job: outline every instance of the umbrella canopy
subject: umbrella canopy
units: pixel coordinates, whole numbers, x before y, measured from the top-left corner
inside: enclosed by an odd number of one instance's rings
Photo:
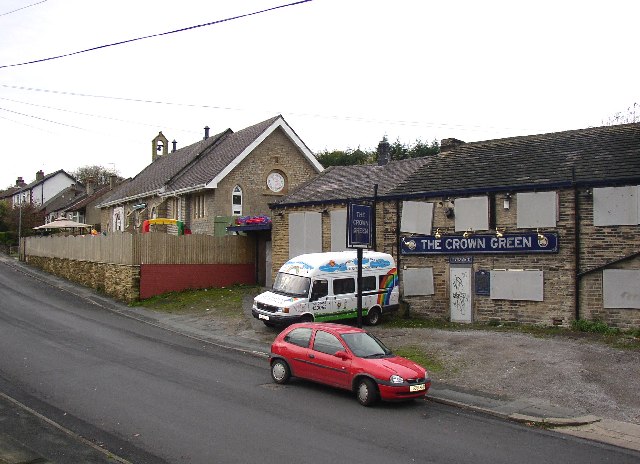
[[[77,222],[64,218],[59,218],[49,223],[39,226],[33,228],[34,230],[51,229],[77,228],[88,228],[92,227],[91,225]]]

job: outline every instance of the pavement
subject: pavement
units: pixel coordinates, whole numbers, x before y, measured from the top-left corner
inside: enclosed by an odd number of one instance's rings
[[[444,404],[507,420],[546,428],[577,437],[640,452],[640,425],[601,418],[593,415],[577,414],[574,410],[539,400],[526,399],[508,399],[480,392],[467,390],[434,382],[425,400]],[[128,463],[124,459],[90,442],[44,417],[7,395],[0,393],[0,464],[49,463],[83,462],[88,463]],[[67,291],[107,310],[193,338],[210,344],[264,358],[268,356],[270,342],[261,334],[253,329],[231,334],[223,328],[214,326],[204,327],[193,319],[149,311],[143,308],[130,307],[81,286],[38,270],[0,253],[0,262],[10,265],[17,270],[62,290]]]

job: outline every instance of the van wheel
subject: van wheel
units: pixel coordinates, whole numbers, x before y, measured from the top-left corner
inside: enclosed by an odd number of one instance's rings
[[[381,315],[380,309],[376,307],[373,307],[368,311],[367,320],[368,325],[372,325],[373,326],[377,325],[380,321]]]
[[[313,322],[314,320],[313,316],[310,314],[304,314],[300,319],[301,322],[306,323]]]
[[[356,391],[357,399],[360,404],[364,406],[369,406],[375,403],[378,399],[379,394],[376,385],[370,378],[364,377],[359,380],[357,384]]]

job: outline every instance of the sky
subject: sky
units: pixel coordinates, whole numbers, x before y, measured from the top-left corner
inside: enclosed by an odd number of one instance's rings
[[[280,114],[314,153],[337,149],[374,149],[383,136],[407,144],[453,137],[467,142],[599,126],[640,101],[640,60],[638,56],[640,4],[634,1],[547,1],[313,0],[286,6],[292,0],[108,0],[1,0],[0,11],[0,190],[15,184],[18,176],[31,183],[40,169],[48,174],[62,169],[70,173],[81,167],[98,165],[117,170],[122,177],[133,177],[152,161],[152,140],[160,131],[180,148],[202,139],[205,125],[215,134],[228,128],[238,130]]]

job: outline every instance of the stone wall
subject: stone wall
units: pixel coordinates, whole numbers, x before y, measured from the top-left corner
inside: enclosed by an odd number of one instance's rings
[[[81,261],[56,258],[50,258],[34,256],[27,256],[26,262],[49,273],[94,289],[115,299],[129,303],[139,299],[140,291],[140,266],[132,266]]]
[[[640,234],[637,226],[593,227],[592,196],[586,191],[578,191],[579,214],[575,215],[576,191],[570,188],[558,190],[559,212],[556,227],[543,230],[558,234],[559,252],[550,254],[473,254],[472,271],[503,269],[532,269],[543,271],[543,301],[529,301],[494,299],[472,292],[472,321],[569,326],[576,318],[576,274],[604,265],[614,269],[640,269],[640,258],[632,259],[616,264],[610,264],[640,251]],[[376,250],[393,254],[398,266],[402,292],[403,273],[406,268],[432,268],[435,294],[403,298],[413,313],[432,318],[450,319],[449,279],[450,273],[449,255],[398,255],[398,212],[402,206],[402,201],[379,201],[376,211]],[[640,327],[640,309],[603,309],[602,270],[585,275],[579,281],[579,293],[578,318],[590,320],[600,320],[614,327],[631,328]],[[279,208],[273,211],[272,251],[273,255],[273,276],[289,257],[289,238],[288,217],[291,212],[297,212],[346,209],[347,204],[326,204],[320,205]],[[510,208],[503,208],[506,193],[497,193],[489,198],[494,206],[496,228],[511,233],[532,232],[532,229],[517,229],[517,195],[510,196]],[[433,234],[438,228],[443,236],[455,234],[455,218],[445,215],[446,202],[444,198],[413,198],[412,201],[426,201],[434,203]],[[329,251],[331,241],[330,214],[322,214],[322,233],[323,251]],[[578,251],[576,247],[576,221],[578,225]],[[576,254],[580,256],[576,270]],[[490,234],[491,230],[478,233]]]

